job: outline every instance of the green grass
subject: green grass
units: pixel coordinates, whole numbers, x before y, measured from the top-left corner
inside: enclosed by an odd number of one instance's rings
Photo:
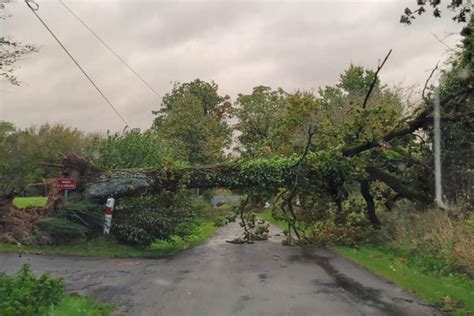
[[[45,206],[47,201],[47,197],[16,197],[13,201],[14,204],[19,208],[23,208],[29,206],[38,206],[40,207]]]
[[[271,214],[270,210],[266,209],[265,211],[257,213],[257,216],[266,221],[279,227],[283,229],[287,229],[288,227],[288,223],[284,220],[280,220],[273,218],[272,214]]]
[[[394,283],[404,289],[415,293],[425,300],[429,303],[439,306],[455,315],[474,315],[474,280],[461,275],[442,276],[431,274],[422,273],[418,267],[416,267],[416,262],[410,262],[415,259],[399,257],[389,251],[369,246],[363,246],[358,249],[354,249],[343,247],[335,247],[332,249],[345,257],[366,268],[370,271]]]
[[[259,217],[264,220],[279,227],[284,230],[288,230],[288,222],[284,220],[280,219],[276,219],[272,216],[271,211],[268,209],[264,211],[256,213],[258,217]],[[305,228],[302,223],[298,222],[296,222],[296,227],[299,231],[300,233],[302,232],[306,235],[307,235],[311,232],[311,228]]]
[[[85,315],[92,316],[105,316],[110,315],[113,310],[113,306],[108,304],[100,304],[88,298],[76,295],[67,295],[58,304],[51,307],[47,314],[49,316],[62,316],[66,315],[71,316],[81,316]]]
[[[20,246],[9,244],[0,243],[0,252],[30,253],[59,254],[86,256],[109,257],[157,257],[186,249],[201,243],[213,235],[216,230],[214,223],[210,222],[201,222],[194,233],[185,240],[178,237],[174,238],[173,242],[157,241],[147,248],[142,248],[121,244],[111,238],[105,237],[101,237],[72,245],[50,246]]]

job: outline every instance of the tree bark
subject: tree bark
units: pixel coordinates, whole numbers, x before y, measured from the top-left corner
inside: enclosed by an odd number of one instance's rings
[[[419,201],[426,204],[429,204],[433,202],[433,197],[429,194],[420,193],[416,189],[408,187],[401,181],[397,178],[390,174],[374,167],[367,167],[367,171],[372,179],[381,181],[388,185],[392,189],[401,196],[409,199]]]
[[[363,197],[366,202],[366,206],[367,216],[371,224],[374,229],[380,229],[381,224],[376,214],[375,208],[375,204],[372,196],[370,193],[370,182],[367,180],[365,180],[360,182],[360,190]]]

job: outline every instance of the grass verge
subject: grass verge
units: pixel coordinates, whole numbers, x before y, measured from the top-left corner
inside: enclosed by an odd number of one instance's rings
[[[273,217],[270,210],[268,209],[260,213],[259,211],[257,214],[257,216],[266,221],[279,227],[283,229],[287,229],[288,227],[288,223],[284,220],[280,220],[273,218]]]
[[[51,306],[47,314],[49,316],[62,316],[66,315],[71,316],[81,316],[85,315],[92,316],[106,316],[111,314],[114,308],[113,305],[105,304],[100,304],[88,298],[72,294],[66,296],[56,305]]]
[[[256,213],[258,217],[266,221],[279,227],[284,230],[288,230],[288,222],[284,220],[280,219],[276,219],[272,216],[271,211],[268,209],[261,212]],[[310,230],[309,228],[305,228],[301,223],[297,222],[296,224],[296,228],[301,232],[299,233],[304,232],[302,233],[307,234],[311,231]]]
[[[13,201],[14,204],[19,208],[23,208],[29,206],[36,206],[40,207],[45,206],[47,201],[47,197],[16,197]]]
[[[206,221],[199,224],[195,232],[185,240],[178,237],[174,238],[172,242],[162,241],[158,241],[146,248],[142,248],[121,244],[113,239],[106,237],[101,237],[71,245],[49,246],[28,246],[24,245],[20,246],[10,244],[0,243],[0,252],[30,253],[49,254],[60,254],[86,256],[109,257],[157,257],[186,249],[201,243],[213,235],[217,228],[213,222]]]
[[[432,275],[421,272],[416,266],[416,262],[410,262],[414,259],[400,257],[388,251],[371,246],[366,245],[356,249],[341,247],[333,247],[332,249],[352,261],[366,268],[373,273],[386,279],[394,283],[398,286],[411,292],[415,293],[429,303],[439,307],[446,311],[455,315],[474,315],[474,280],[462,275],[441,276],[433,274]]]

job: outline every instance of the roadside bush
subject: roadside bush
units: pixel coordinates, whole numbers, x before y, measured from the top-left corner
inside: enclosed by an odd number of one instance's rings
[[[88,231],[87,227],[77,224],[65,219],[53,217],[41,219],[35,223],[37,229],[48,234],[52,238],[53,242],[62,243],[82,238],[85,238]]]
[[[63,205],[54,216],[38,220],[35,224],[33,235],[28,238],[24,243],[37,245],[62,244],[67,243],[72,241],[89,237],[101,231],[103,223],[103,206],[85,200],[74,203]]]
[[[352,212],[347,215],[344,223],[337,223],[336,216],[333,212],[328,219],[318,222],[312,226],[310,230],[309,239],[314,243],[321,246],[355,246],[369,239],[373,232],[373,230],[364,213]]]
[[[182,192],[175,194],[168,192],[164,192],[159,194],[130,198],[126,198],[119,200],[115,211],[111,232],[119,241],[129,244],[147,246],[156,240],[164,240],[171,241],[173,236],[177,236],[185,238],[191,234],[196,227],[196,219],[199,211],[193,203],[193,198],[190,198],[188,192]]]
[[[16,276],[10,276],[0,273],[0,314],[3,316],[33,316],[45,314],[51,306],[59,303],[64,296],[64,283],[62,279],[51,278],[47,273],[38,278],[35,277],[31,274],[29,265],[24,264]]]
[[[87,227],[89,233],[94,233],[101,232],[103,227],[104,217],[104,206],[91,202],[87,200],[83,200],[75,203],[64,205],[59,209],[55,217],[67,220],[73,223]]]

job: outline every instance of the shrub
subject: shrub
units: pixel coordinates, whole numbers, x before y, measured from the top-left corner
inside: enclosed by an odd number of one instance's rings
[[[76,224],[78,224],[88,228],[89,233],[94,233],[102,231],[104,220],[104,206],[91,202],[87,200],[78,201],[78,202],[65,205],[60,208],[55,216],[55,217],[67,220]]]
[[[197,216],[196,210],[193,206],[193,199],[188,197],[188,192],[183,192],[175,195],[169,192],[165,192],[160,194],[129,198],[119,200],[117,205],[111,232],[120,241],[125,243],[145,246],[149,245],[157,239],[171,241],[173,236],[177,236],[185,238],[191,234],[196,226],[195,220]]]
[[[78,239],[85,238],[88,231],[87,227],[77,224],[65,219],[53,217],[41,219],[36,222],[36,227],[39,231],[47,233],[51,237],[54,242],[62,243]],[[39,234],[36,231],[35,234]]]
[[[46,313],[50,306],[60,302],[64,295],[64,283],[62,279],[51,278],[48,274],[43,274],[40,278],[35,278],[30,272],[29,265],[24,264],[16,276],[9,276],[5,274],[0,274],[0,311],[2,316],[32,316]]]
[[[309,239],[317,245],[326,246],[332,246],[336,245],[341,246],[354,246],[367,240],[372,234],[374,232],[364,214],[353,212],[348,214],[344,223],[336,223],[335,215],[333,213],[327,220],[319,221],[310,229]]]
[[[34,234],[26,240],[26,244],[63,244],[71,241],[88,237],[101,231],[104,219],[103,216],[103,206],[90,202],[85,200],[62,206],[55,215],[54,217],[44,218],[39,220],[35,223]]]
[[[87,298],[76,295],[69,295],[64,297],[59,304],[51,306],[48,312],[48,316],[85,316],[83,315],[92,316],[108,316],[113,309],[113,305],[101,305]]]

